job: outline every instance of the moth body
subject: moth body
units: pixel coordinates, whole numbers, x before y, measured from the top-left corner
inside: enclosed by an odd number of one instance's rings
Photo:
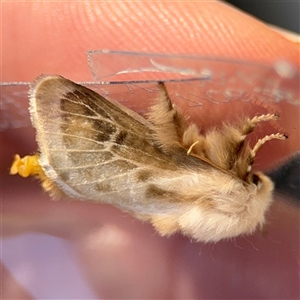
[[[272,200],[273,185],[270,179],[262,173],[252,171],[251,167],[257,153],[263,144],[272,139],[286,139],[284,135],[278,133],[267,136],[257,142],[252,149],[245,140],[246,136],[254,130],[258,123],[278,119],[276,115],[268,114],[246,119],[234,126],[225,124],[221,130],[212,129],[204,135],[200,134],[196,126],[189,123],[187,117],[179,111],[169,98],[164,85],[159,83],[159,96],[155,104],[151,107],[146,119],[119,104],[108,100],[87,88],[76,84],[60,76],[43,75],[38,78],[32,86],[30,94],[30,111],[33,124],[37,131],[38,155],[21,158],[17,155],[10,173],[24,175],[37,175],[42,181],[43,187],[55,198],[63,195],[84,200],[111,204],[130,212],[140,219],[150,221],[161,235],[169,235],[180,232],[198,241],[215,241],[253,232],[257,226],[264,223],[265,213]]]

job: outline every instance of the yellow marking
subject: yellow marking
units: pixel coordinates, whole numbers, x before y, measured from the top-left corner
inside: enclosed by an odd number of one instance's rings
[[[39,159],[38,155],[26,156],[22,158],[17,154],[16,154],[12,165],[10,170],[10,174],[13,175],[18,174],[23,177],[25,178],[31,175],[39,175],[44,172],[43,171],[39,163]]]

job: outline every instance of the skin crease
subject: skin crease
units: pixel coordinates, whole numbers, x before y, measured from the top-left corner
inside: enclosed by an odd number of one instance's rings
[[[62,238],[67,244],[70,257],[80,272],[82,281],[96,298],[187,298],[208,299],[243,298],[254,299],[297,298],[299,294],[299,210],[283,202],[275,201],[267,215],[268,222],[263,231],[251,236],[237,238],[233,241],[223,241],[214,245],[210,244],[194,243],[179,235],[168,239],[159,237],[151,227],[110,206],[74,201],[53,202],[42,190],[36,181],[9,176],[8,169],[14,153],[29,154],[36,150],[35,136],[33,128],[28,127],[16,130],[10,129],[1,134],[2,145],[1,149],[2,193],[2,238],[19,237],[27,233],[35,233]],[[215,56],[271,64],[283,57],[299,68],[299,46],[285,38],[255,19],[219,2],[141,2],[128,3],[92,2],[10,2],[2,3],[2,81],[31,81],[41,73],[60,74],[74,81],[92,80],[86,61],[85,51],[91,49],[106,49],[170,53],[180,53]],[[32,274],[30,284],[24,287],[13,273],[4,265],[2,271],[2,298],[34,299],[34,292],[37,282],[43,282],[41,275]],[[17,261],[21,265],[29,260],[36,266],[56,263],[61,264],[63,270],[72,278],[72,271],[65,269],[60,254],[53,258],[46,246],[32,245],[21,252],[23,245],[19,245],[20,254]],[[272,161],[278,162],[299,147],[299,141],[291,138],[282,152],[262,152],[259,162],[261,170],[269,166],[264,164],[264,157],[272,157]],[[298,112],[295,108],[281,126],[291,127],[289,121],[298,118]],[[3,263],[11,250],[2,246]],[[42,251],[50,259],[43,262],[37,258]],[[39,298],[46,297],[49,287],[45,282],[45,288]],[[73,287],[69,284],[64,294],[72,293]],[[26,109],[29,103],[19,103]],[[62,287],[51,286],[54,291]]]

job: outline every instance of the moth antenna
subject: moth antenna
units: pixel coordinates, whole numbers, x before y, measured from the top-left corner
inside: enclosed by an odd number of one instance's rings
[[[246,135],[247,135],[253,131],[258,124],[258,123],[266,121],[276,120],[280,117],[278,115],[274,114],[263,114],[265,115],[256,116],[251,119],[247,119],[244,125],[243,124],[242,132],[243,136],[242,136],[245,140]]]
[[[251,133],[260,122],[276,120],[280,117],[275,114],[263,114],[265,115],[256,116],[251,119],[247,117],[240,125],[234,126],[224,123],[222,130],[218,130],[214,129],[210,131],[204,136],[200,135],[191,125],[186,132],[186,138],[188,149],[187,154],[193,153],[206,158],[219,167],[229,171],[247,182],[251,182],[252,178],[251,172],[254,159],[263,144],[272,139],[286,139],[285,135],[279,133],[269,135],[258,141],[252,149],[245,141],[247,135]],[[199,140],[199,144],[195,142]]]
[[[241,130],[241,134],[240,141],[237,145],[236,152],[236,157],[240,156],[242,152],[243,152],[245,148],[244,145],[244,141],[247,135],[251,133],[260,122],[270,121],[272,120],[276,120],[280,117],[279,116],[275,114],[264,114],[262,115],[256,116],[251,119],[247,118],[242,126]],[[255,157],[255,155],[252,157],[251,153],[249,155],[250,160]],[[259,151],[260,148],[259,148],[255,154]],[[251,166],[249,168],[251,171]],[[251,148],[250,151],[252,151]]]
[[[280,117],[279,116],[275,114],[264,114],[262,115],[256,116],[251,119],[247,118],[241,128],[241,133],[240,140],[236,145],[235,153],[232,154],[236,157],[232,160],[234,161],[235,159],[238,163],[239,158],[243,157],[243,153],[248,152],[248,159],[249,165],[247,169],[249,173],[251,170],[251,163],[253,160],[256,154],[262,146],[268,139],[265,140],[259,147],[255,152],[248,146],[243,144],[247,135],[251,133],[260,122],[262,122],[276,120]],[[275,136],[274,138],[270,138],[272,139],[276,138]],[[254,156],[251,155],[254,154]],[[258,145],[259,141],[257,144]]]
[[[268,135],[261,139],[259,139],[251,151],[251,158],[254,159],[256,155],[264,144],[268,141],[275,139],[284,140],[285,140],[287,139],[287,135],[278,133],[276,134],[274,134]]]

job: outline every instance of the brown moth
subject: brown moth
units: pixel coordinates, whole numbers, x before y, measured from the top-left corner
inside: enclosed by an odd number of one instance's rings
[[[259,150],[264,143],[273,139],[286,139],[285,135],[278,133],[269,135],[258,141],[252,149],[245,140],[246,136],[253,131],[258,123],[278,119],[276,115],[268,114],[245,119],[237,125],[224,124],[221,130],[213,128],[204,135],[200,134],[195,124],[190,124],[187,119],[170,100],[163,84],[159,84],[159,96],[156,103],[151,107],[146,119],[120,104],[108,100],[89,89],[59,76],[42,75],[33,83],[30,93],[30,112],[33,125],[36,129],[39,148],[38,154],[21,158],[17,154],[11,169],[12,174],[19,174],[24,177],[34,175],[40,178],[44,189],[54,197],[64,196],[102,203],[109,203],[133,214],[139,219],[150,221],[159,233],[164,236],[180,232],[198,241],[210,242],[253,232],[257,226],[264,223],[264,215],[272,200],[273,183],[267,176],[259,172],[253,172],[251,166]]]

